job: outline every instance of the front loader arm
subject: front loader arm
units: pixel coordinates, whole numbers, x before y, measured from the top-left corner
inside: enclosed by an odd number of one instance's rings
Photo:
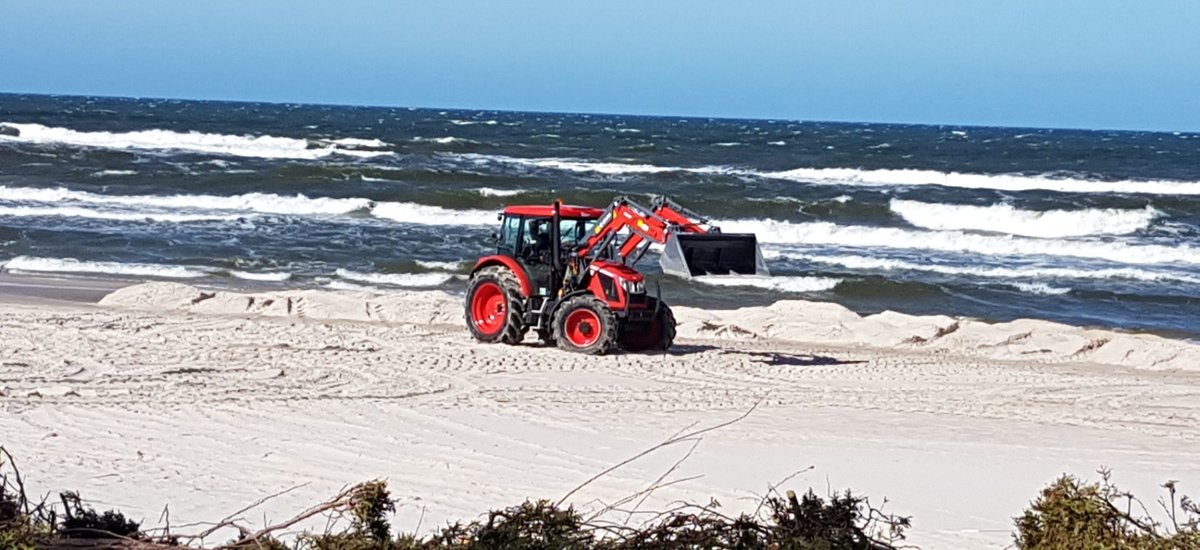
[[[585,245],[579,251],[579,256],[585,257],[596,252],[600,252],[612,245],[617,245],[617,259],[624,262],[638,253],[647,242],[666,244],[670,231],[703,234],[711,230],[704,227],[708,221],[667,198],[657,197],[653,199],[652,206],[648,208],[626,197],[617,197],[600,221]],[[628,229],[628,236],[623,243],[616,243],[621,234]]]

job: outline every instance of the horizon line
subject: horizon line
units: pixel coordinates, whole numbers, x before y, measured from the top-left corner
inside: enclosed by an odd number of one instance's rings
[[[340,103],[319,101],[312,102],[302,101],[235,99],[156,96],[151,95],[139,96],[96,94],[0,91],[0,95],[82,98],[178,101],[280,105],[298,105],[331,107],[455,111],[467,111],[505,113],[654,118],[781,122],[847,124],[970,128],[991,129],[1105,132],[1124,132],[1157,133],[1173,135],[1200,135],[1200,130],[1149,129],[1145,128],[1100,128],[1060,126],[992,125],[977,123],[893,121],[874,121],[827,119],[805,119],[782,117],[750,117],[677,114],[620,113],[596,111],[527,110],[467,107]]]

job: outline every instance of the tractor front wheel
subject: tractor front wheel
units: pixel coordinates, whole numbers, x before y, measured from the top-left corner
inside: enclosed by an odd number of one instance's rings
[[[472,334],[477,340],[490,343],[499,342],[512,345],[522,341],[528,328],[524,320],[525,302],[520,290],[520,283],[509,269],[499,266],[490,266],[480,270],[471,277],[467,290],[465,314],[467,324]]]
[[[592,296],[578,296],[565,301],[555,312],[552,325],[554,339],[559,347],[565,350],[602,356],[616,346],[618,328],[616,319],[610,308],[602,301]]]
[[[657,302],[655,298],[649,298],[648,308],[654,310],[657,304],[657,314],[650,322],[627,323],[622,327],[619,342],[623,349],[630,352],[655,351],[667,351],[671,346],[676,334],[676,321],[670,308],[666,303]]]

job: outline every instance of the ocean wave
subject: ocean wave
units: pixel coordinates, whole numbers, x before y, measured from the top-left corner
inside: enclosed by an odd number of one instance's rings
[[[92,261],[82,261],[72,258],[54,258],[18,256],[1,265],[6,271],[57,273],[81,273],[140,276],[167,278],[197,278],[212,275],[213,271],[207,268],[201,268],[175,265]]]
[[[292,274],[285,272],[247,272],[234,270],[230,270],[229,273],[232,277],[245,280],[259,281],[280,282],[291,279]]]
[[[471,190],[482,196],[491,197],[502,197],[513,196],[529,192],[527,190],[517,189],[500,189],[483,187],[481,188],[475,188]]]
[[[1075,193],[1131,193],[1176,195],[1180,194],[1193,195],[1200,194],[1200,182],[1194,181],[1149,180],[1145,181],[1130,180],[1110,181],[1070,178],[1058,178],[1045,175],[1028,176],[1013,174],[979,174],[907,169],[798,168],[793,170],[759,173],[763,176],[806,183],[861,186],[906,186],[935,185],[947,187],[1013,191],[1044,190]]]
[[[1106,280],[1110,279],[1155,282],[1172,282],[1192,284],[1200,284],[1200,277],[1181,273],[1133,268],[1104,268],[1094,269],[1066,267],[1027,266],[1023,267],[979,266],[959,266],[925,262],[921,263],[887,258],[845,255],[795,254],[775,250],[764,250],[764,258],[792,260],[839,266],[848,269],[882,271],[911,271],[986,278],[1038,280]]]
[[[347,280],[371,284],[381,284],[395,286],[419,288],[437,287],[459,277],[451,273],[432,272],[428,273],[394,273],[390,274],[370,273],[363,273],[339,268],[336,272],[337,277]]]
[[[449,144],[477,144],[480,143],[474,140],[450,136],[442,137],[422,137],[418,136],[410,139],[409,141],[415,143],[426,143]]]
[[[893,199],[890,203],[891,210],[902,217],[906,222],[920,228],[938,230],[975,230],[1043,238],[1077,237],[1095,235],[1118,235],[1134,233],[1147,228],[1156,219],[1163,216],[1162,212],[1148,206],[1143,209],[1093,209],[1034,211],[1017,209],[1007,204],[980,206],[929,203],[907,200]]]
[[[344,198],[310,197],[300,194],[289,196],[261,193],[252,193],[228,196],[204,195],[105,195],[62,188],[36,188],[0,186],[0,200],[10,201],[55,202],[68,201],[87,204],[99,204],[123,207],[149,207],[167,209],[231,211],[286,215],[329,215],[344,214],[370,207],[373,201],[363,198]],[[122,216],[134,216],[142,213],[121,213]]]
[[[200,222],[207,221],[233,221],[240,217],[235,215],[189,214],[158,212],[119,212],[98,210],[89,208],[65,206],[60,207],[12,206],[0,206],[0,217],[62,217],[100,219],[118,221],[143,222],[148,221],[178,223]]]
[[[954,231],[930,231],[895,228],[840,225],[827,222],[796,223],[765,219],[715,221],[725,231],[733,233],[756,233],[759,242],[789,245],[818,245],[892,249],[912,249],[988,255],[1025,256],[1051,256],[1106,260],[1111,262],[1129,264],[1167,264],[1176,263],[1200,265],[1200,249],[1186,245],[1176,246],[1032,238],[1007,235],[987,235]]]
[[[1071,288],[1056,287],[1041,283],[1025,283],[1017,282],[1010,285],[1023,292],[1034,294],[1051,296],[1056,295],[1062,295],[1071,292]]]
[[[594,161],[584,159],[548,157],[542,158],[523,158],[500,155],[468,154],[460,154],[453,157],[479,164],[500,163],[539,168],[575,172],[590,172],[608,175],[637,174],[648,174],[678,172],[713,174],[735,174],[741,172],[733,168],[722,166],[711,166],[687,168],[681,167]]]
[[[843,280],[834,278],[797,276],[766,276],[733,275],[729,276],[709,276],[697,277],[693,280],[705,284],[718,286],[754,287],[787,292],[794,292],[799,293],[828,291],[836,287]]]
[[[416,265],[426,269],[440,270],[445,271],[456,271],[463,267],[464,261],[442,261],[420,260],[415,260]]]
[[[499,123],[495,120],[486,120],[482,121],[470,120],[457,120],[453,119],[449,121],[450,123],[459,126],[484,125],[495,125]]]
[[[381,148],[389,147],[390,144],[379,139],[375,138],[368,139],[360,138],[338,138],[340,139],[322,140],[321,141],[343,146],[354,147]]]
[[[92,173],[92,176],[96,177],[119,176],[136,175],[138,171],[132,170],[103,170]]]
[[[266,135],[262,136],[216,134],[155,129],[127,132],[90,132],[33,124],[4,123],[0,127],[16,130],[17,136],[0,133],[0,141],[67,145],[113,149],[188,151],[229,156],[280,159],[313,160],[337,154],[364,157],[392,154],[387,151],[364,151],[346,147],[379,143],[385,145],[377,140],[360,140],[352,138],[311,143],[307,140]]]
[[[457,210],[415,203],[382,202],[374,205],[371,210],[371,214],[376,217],[404,223],[427,225],[476,225],[493,226],[497,224],[497,211],[485,210]]]

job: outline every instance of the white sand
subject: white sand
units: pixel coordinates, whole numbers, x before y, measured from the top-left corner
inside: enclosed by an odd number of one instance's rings
[[[28,482],[38,491],[75,489],[102,506],[116,506],[154,524],[169,503],[172,523],[218,519],[265,495],[309,481],[247,516],[250,525],[284,517],[356,481],[387,477],[400,504],[395,523],[399,529],[427,528],[533,497],[557,498],[590,476],[695,422],[708,426],[735,417],[762,400],[749,419],[708,436],[674,477],[705,476],[661,491],[645,508],[681,498],[705,503],[713,496],[730,512],[750,508],[767,485],[810,465],[788,488],[851,488],[915,518],[910,540],[927,548],[1002,548],[1010,542],[1011,522],[1039,489],[1065,470],[1087,476],[1102,465],[1114,468],[1119,482],[1154,499],[1157,483],[1180,479],[1183,491],[1200,496],[1200,353],[1196,346],[1156,337],[1084,330],[1034,320],[992,325],[968,320],[884,314],[862,318],[836,305],[795,302],[723,312],[679,308],[680,340],[673,355],[582,356],[531,345],[516,347],[476,344],[462,327],[460,299],[438,292],[376,294],[294,291],[244,295],[155,282],[117,291],[97,305],[0,304],[0,441],[19,458]],[[641,490],[688,450],[669,448],[598,481],[571,500],[585,508]]]

